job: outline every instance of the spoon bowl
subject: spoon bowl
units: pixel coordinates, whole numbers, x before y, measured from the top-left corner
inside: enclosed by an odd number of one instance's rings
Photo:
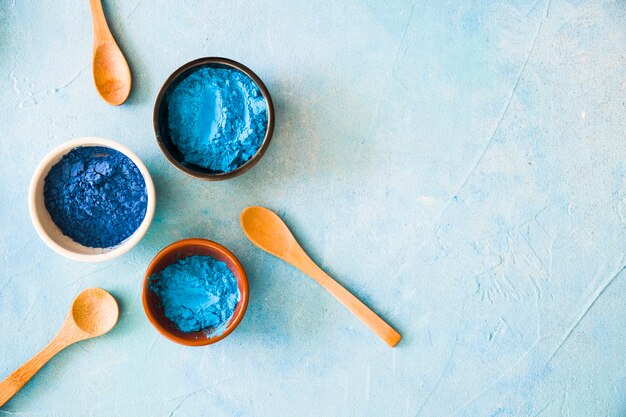
[[[253,206],[245,209],[242,213],[240,219],[244,232],[253,243],[269,253],[287,262],[290,262],[290,258],[294,253],[298,253],[302,250],[292,234],[286,225],[279,216],[270,210],[257,206]]]
[[[124,103],[129,96],[132,82],[129,66],[123,54],[115,42],[106,42],[96,47],[93,56],[93,71],[94,81],[98,92],[102,98],[110,104],[115,105],[120,105]]]
[[[75,299],[72,305],[71,312],[71,317],[76,326],[91,337],[101,336],[111,330],[115,325],[119,315],[119,311],[117,303],[111,294],[104,290],[97,288],[92,288],[81,292]]]

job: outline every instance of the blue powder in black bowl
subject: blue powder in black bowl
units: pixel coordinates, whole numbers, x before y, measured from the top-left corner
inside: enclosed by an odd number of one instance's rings
[[[174,152],[179,162],[188,167],[211,173],[225,173],[235,170],[249,161],[259,150],[264,140],[268,127],[268,104],[259,87],[249,76],[237,69],[222,65],[211,64],[190,69],[170,85],[163,98],[161,121],[164,125],[164,131],[174,147]]]
[[[88,146],[73,149],[51,168],[45,179],[44,190],[44,204],[52,219],[64,234],[83,246],[95,248],[109,248],[117,245],[133,234],[143,221],[147,208],[147,193],[144,178],[135,164],[125,155],[113,149],[99,146]]]

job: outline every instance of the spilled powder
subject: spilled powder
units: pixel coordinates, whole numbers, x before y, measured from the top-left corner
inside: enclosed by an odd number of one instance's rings
[[[88,146],[73,149],[51,168],[45,179],[44,188],[44,204],[52,219],[64,235],[85,246],[95,248],[107,248],[117,245],[134,233],[144,219],[147,208],[147,193],[144,179],[136,165],[125,155],[113,149],[99,146]]]
[[[159,298],[165,315],[177,328],[186,333],[204,330],[208,336],[216,336],[222,334],[227,327],[233,315],[236,306],[241,297],[235,276],[230,270],[225,263],[208,256],[191,256],[179,260],[168,266],[159,273],[151,275],[149,279],[150,287]]]
[[[243,165],[255,155],[264,140],[268,123],[267,104],[258,86],[250,77],[238,70],[226,66],[212,65],[195,69],[171,86],[164,98],[166,108],[165,127],[170,139],[182,156],[184,164],[217,173],[229,172]]]

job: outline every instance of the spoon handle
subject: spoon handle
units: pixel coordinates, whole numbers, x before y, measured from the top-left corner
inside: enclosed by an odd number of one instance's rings
[[[345,288],[322,270],[301,248],[298,252],[292,253],[288,262],[317,282],[329,292],[377,335],[390,346],[394,348],[401,339],[401,335],[368,307]]]
[[[69,345],[65,332],[61,331],[51,342],[38,353],[26,362],[1,382],[0,383],[0,408],[19,391],[46,363],[60,351]]]
[[[101,2],[101,0],[90,0],[90,6],[92,15],[94,34],[94,43],[102,42],[104,40],[108,39],[112,39],[112,35],[108,26],[106,20]]]

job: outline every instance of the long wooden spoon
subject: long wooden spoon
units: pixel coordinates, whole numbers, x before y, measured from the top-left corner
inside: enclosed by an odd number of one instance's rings
[[[129,95],[132,83],[130,70],[126,60],[111,33],[107,24],[102,7],[101,0],[90,0],[90,5],[92,14],[94,34],[93,57],[93,63],[92,61],[94,79],[97,90],[101,97],[111,105],[120,105],[124,103]]]
[[[334,296],[347,308],[375,333],[388,344],[393,347],[401,340],[401,335],[352,294],[317,266],[304,251],[300,246],[288,228],[278,215],[266,208],[254,206],[245,209],[242,213],[240,219],[243,230],[247,237],[260,248],[290,264],[309,276],[317,282]]]
[[[119,311],[117,303],[113,296],[105,290],[98,288],[91,288],[85,290],[78,295],[73,302],[70,310],[60,330],[50,343],[37,354],[0,383],[0,407],[10,399],[55,355],[68,346],[79,341],[96,337],[106,333],[115,326],[119,315]]]

